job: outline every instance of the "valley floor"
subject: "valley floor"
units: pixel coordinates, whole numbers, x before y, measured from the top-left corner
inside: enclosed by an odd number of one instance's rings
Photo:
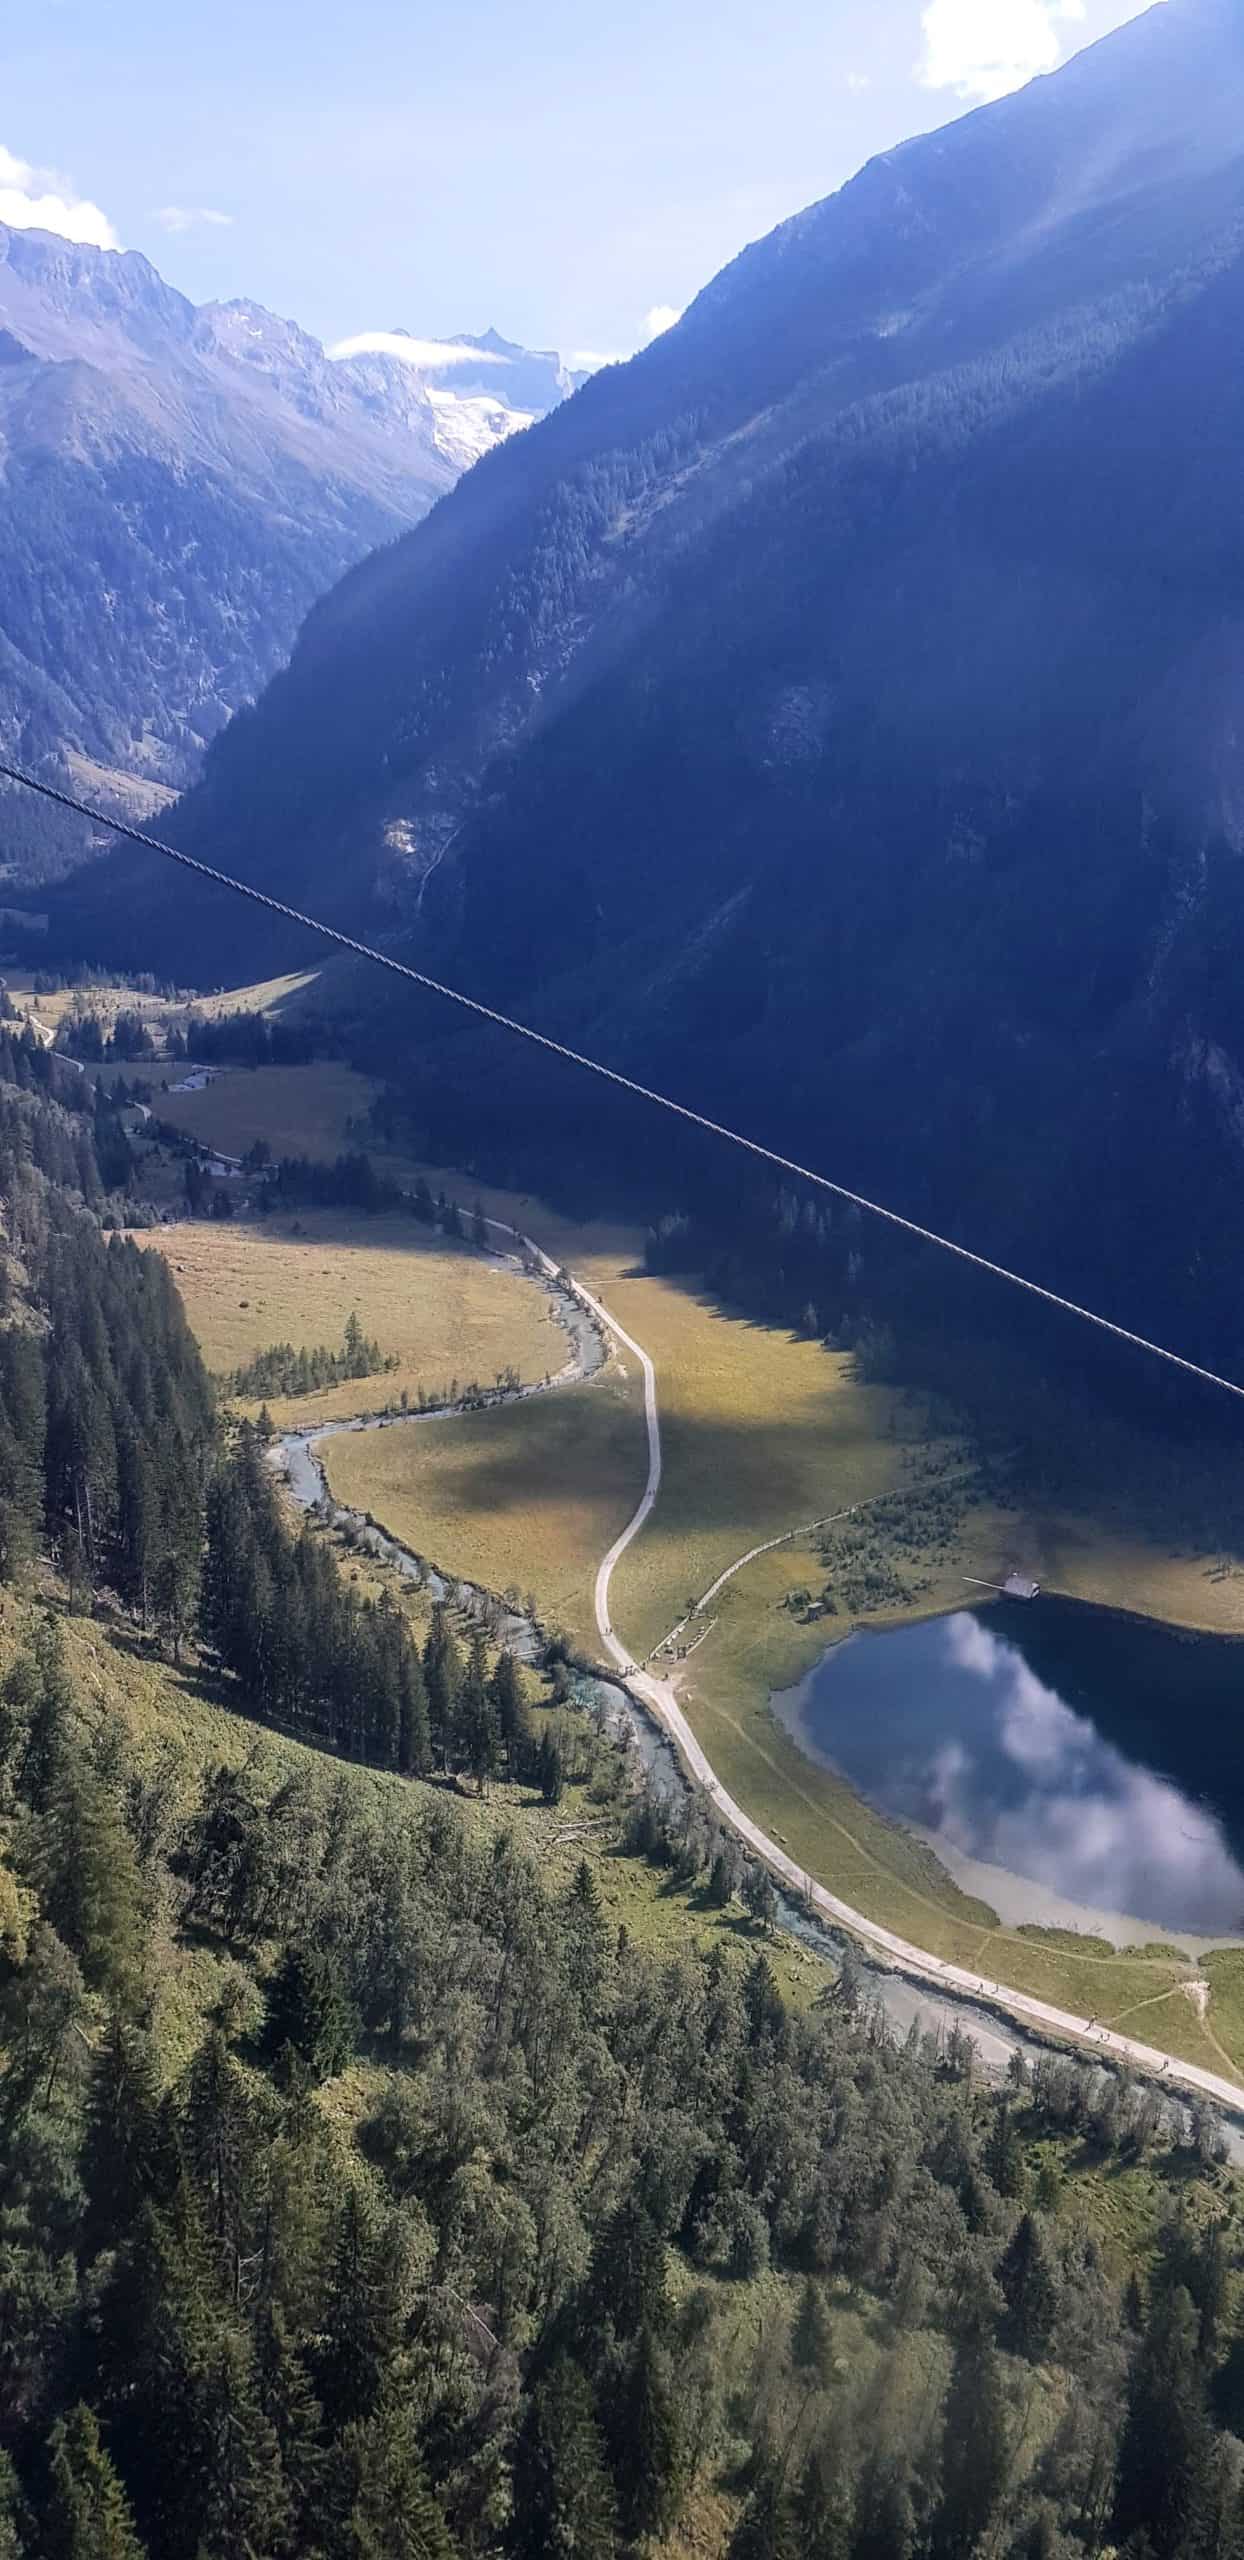
[[[771,1714],[770,1693],[794,1684],[839,1633],[963,1605],[966,1574],[995,1578],[1010,1564],[1031,1562],[1047,1586],[1227,1633],[1244,1630],[1244,1582],[1235,1559],[1170,1553],[1124,1524],[1022,1518],[981,1498],[963,1445],[930,1439],[913,1400],[855,1380],[849,1360],[730,1315],[694,1288],[644,1271],[638,1234],[623,1227],[574,1223],[532,1201],[482,1187],[486,1209],[530,1232],[652,1356],[659,1384],[665,1471],[653,1518],[620,1563],[611,1596],[612,1624],[637,1662],[654,1652],[706,1590],[743,1555],[811,1521],[896,1498],[820,1540],[795,1539],[755,1558],[679,1640],[689,1657],[673,1668],[680,1705],[724,1788],[800,1868],[852,1908],[941,1960],[1131,2034],[1223,2078],[1244,2075],[1244,1954],[1211,1956],[1202,1976],[1166,1947],[1120,1953],[1090,1938],[1000,1927],[993,1912],[960,1892],[929,1850],[800,1754]],[[638,1366],[623,1348],[598,1380],[534,1402],[330,1442],[323,1452],[332,1493],[441,1566],[491,1588],[531,1593],[543,1617],[588,1652],[599,1651],[592,1588],[602,1553],[632,1514],[644,1482],[645,1445]],[[197,1134],[223,1145],[268,1134],[275,1149],[296,1125],[303,1151],[335,1153],[348,1120],[337,1069],[228,1072],[191,1098]],[[411,1328],[426,1323],[444,1273],[436,1255],[401,1264]],[[316,1341],[337,1331],[346,1310],[282,1283],[280,1301]],[[192,1295],[191,1314],[205,1343],[222,1320],[209,1267]],[[812,1616],[806,1604],[827,1582],[844,1593],[836,1616]],[[430,1177],[469,1208],[482,1188],[434,1169]],[[282,1240],[287,1255],[316,1252],[323,1236]],[[493,1275],[483,1285],[510,1298],[517,1283]]]

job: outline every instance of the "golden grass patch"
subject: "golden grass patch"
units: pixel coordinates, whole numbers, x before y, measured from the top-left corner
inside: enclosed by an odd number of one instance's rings
[[[243,1013],[278,1013],[314,993],[321,974],[318,968],[287,974],[248,986],[193,998],[191,1010],[206,1020],[216,1020]],[[182,1007],[169,1008],[181,1012]]]
[[[320,1451],[335,1499],[372,1514],[396,1539],[443,1568],[497,1591],[533,1592],[542,1616],[593,1652],[598,1648],[591,1598],[597,1565],[639,1500],[647,1468],[639,1386],[611,1368],[589,1383],[503,1408],[330,1441]]]
[[[431,1235],[407,1217],[354,1218],[346,1212],[308,1210],[248,1225],[233,1221],[188,1221],[144,1237],[171,1265],[207,1365],[218,1377],[237,1371],[260,1350],[288,1341],[296,1348],[340,1347],[346,1318],[355,1311],[365,1334],[400,1363],[394,1371],[331,1387],[313,1395],[270,1399],[273,1421],[290,1428],[371,1411],[407,1394],[442,1392],[453,1380],[491,1385],[511,1363],[527,1383],[563,1367],[571,1348],[540,1285],[463,1246]]]

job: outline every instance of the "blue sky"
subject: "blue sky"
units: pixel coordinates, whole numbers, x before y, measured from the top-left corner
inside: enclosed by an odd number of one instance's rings
[[[1005,90],[1137,14],[1136,0],[729,0],[347,0],[16,0],[0,42],[0,220],[28,220],[145,252],[195,300],[246,294],[301,321],[327,341],[399,325],[430,336],[494,325],[526,343],[602,353],[629,352],[747,241],[839,184],[870,154]]]

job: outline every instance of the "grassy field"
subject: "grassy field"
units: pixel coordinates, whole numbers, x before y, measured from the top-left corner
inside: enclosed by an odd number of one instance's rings
[[[297,1348],[339,1347],[346,1318],[356,1311],[365,1334],[399,1362],[394,1371],[334,1386],[314,1395],[269,1399],[273,1421],[291,1427],[375,1410],[406,1393],[417,1403],[419,1388],[440,1393],[453,1381],[489,1384],[511,1363],[525,1383],[559,1371],[568,1357],[569,1341],[555,1321],[547,1294],[523,1275],[509,1273],[469,1248],[432,1236],[407,1218],[367,1218],[342,1211],[308,1210],[259,1223],[187,1221],[140,1239],[162,1252],[172,1267],[208,1367],[217,1377],[235,1372],[260,1350],[285,1341]]]
[[[321,973],[316,969],[288,974],[246,987],[193,998],[193,1010],[207,1020],[226,1018],[233,1014],[253,1012],[279,1014],[298,1008],[304,998],[314,997]]]
[[[234,1155],[242,1155],[259,1139],[267,1141],[275,1157],[304,1155],[329,1161],[365,1142],[367,1117],[376,1088],[373,1082],[337,1061],[320,1061],[308,1066],[224,1067],[214,1071],[212,1084],[190,1094],[163,1090],[185,1071],[163,1062],[126,1068],[127,1080],[142,1083],[156,1115],[200,1141]]]
[[[31,1015],[55,1030],[75,1012],[91,1012],[110,1027],[120,1012],[139,1012],[156,1034],[168,1021],[182,1022],[189,1008],[208,1020],[245,1012],[281,1013],[297,1006],[318,987],[318,971],[303,971],[240,988],[188,999],[145,994],[116,983],[92,987],[69,987],[37,995],[30,977],[8,977],[10,996],[21,1013]]]
[[[332,1492],[341,1503],[372,1513],[388,1531],[417,1552],[488,1588],[533,1593],[543,1618],[594,1654],[598,1647],[591,1599],[598,1561],[630,1516],[643,1488],[646,1451],[639,1380],[612,1366],[594,1381],[529,1403],[328,1443],[321,1452]]]
[[[1017,1558],[1046,1589],[1111,1608],[1146,1615],[1196,1631],[1233,1636],[1244,1635],[1244,1566],[1239,1558],[1192,1552],[1167,1552],[1155,1538],[1121,1522],[1087,1518],[1066,1509],[1021,1522],[1013,1541]]]
[[[156,1035],[172,1008],[167,999],[116,986],[93,988],[67,988],[36,995],[31,980],[14,977],[7,979],[10,996],[19,1013],[58,1035],[64,1022],[76,1014],[90,1012],[110,1031],[119,1013],[139,1013]]]

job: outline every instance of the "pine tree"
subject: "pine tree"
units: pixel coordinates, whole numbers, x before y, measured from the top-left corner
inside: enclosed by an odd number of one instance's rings
[[[983,2166],[999,2195],[1013,2200],[1024,2191],[1024,2162],[1022,2146],[1009,2104],[1004,2101],[997,2109],[983,2152]]]
[[[1181,2560],[1200,2549],[1210,2492],[1212,2446],[1197,2352],[1199,2320],[1186,2288],[1157,2288],[1144,2336],[1136,2354],[1129,2388],[1128,2409],[1120,2445],[1113,2529],[1119,2542],[1143,2531],[1155,2560]]]
[[[1010,2337],[1016,2351],[1037,2362],[1047,2353],[1058,2312],[1059,2283],[1041,2227],[1030,2213],[1023,2214],[998,2267],[998,2279],[1010,2312]]]
[[[305,2363],[298,2351],[281,2305],[269,2297],[261,2306],[256,2326],[255,2385],[260,2407],[280,2446],[281,2462],[291,2502],[291,2543],[297,2553],[314,2543],[312,2521],[317,2520],[324,2487],[323,2416]]]
[[[746,1867],[742,1887],[742,1900],[756,1926],[770,1935],[776,1924],[779,1906],[776,1890],[768,1870],[760,1862],[753,1861]]]
[[[48,2560],[143,2560],[143,2550],[121,2482],[102,2444],[95,2412],[80,2403],[53,2427],[48,2446],[49,2488],[40,2548]]]
[[[488,1688],[482,1639],[477,1635],[473,1640],[470,1661],[458,1696],[456,1717],[457,1743],[467,1769],[476,1782],[480,1795],[484,1795],[495,1765],[497,1749],[497,1729],[494,1705]]]
[[[45,1812],[58,1792],[61,1778],[69,1770],[72,1702],[66,1669],[63,1640],[59,1628],[49,1619],[37,1633],[30,1683],[22,1685],[30,1711],[18,1780],[20,1793],[35,1812]]]
[[[371,2420],[347,2428],[331,2456],[330,2506],[346,2516],[345,2546],[353,2560],[454,2560],[455,2546],[444,2517],[432,2493],[420,2456],[410,2404],[388,2400]]]
[[[804,2285],[792,2333],[791,2348],[794,2363],[800,2372],[823,2384],[830,2370],[833,2348],[833,2334],[823,2287],[812,2277]]]
[[[501,1746],[505,1756],[506,1774],[512,1781],[523,1776],[530,1743],[529,1730],[517,1662],[509,1650],[501,1650],[491,1676],[490,1688],[495,1709]]]
[[[462,1665],[446,1610],[439,1603],[434,1609],[423,1658],[423,1668],[431,1738],[445,1768],[449,1768],[456,1743],[456,1725],[458,1698],[462,1682]]]
[[[581,1998],[587,1999],[597,1992],[604,1975],[609,1953],[610,1933],[596,1880],[584,1859],[579,1865],[566,1898],[568,1965],[572,1984]]]
[[[352,2186],[345,2194],[338,2220],[316,2361],[316,2381],[330,2432],[372,2416],[377,2405],[381,2387],[400,2338],[405,2257],[398,2225]]]
[[[780,2466],[774,2456],[767,2451],[757,2455],[750,2494],[730,2538],[726,2560],[800,2560],[792,2513]]]
[[[775,1974],[766,1953],[760,1952],[749,1969],[744,1988],[744,2006],[748,2020],[750,2040],[754,2046],[767,2036],[780,2037],[785,2026],[786,2012]]]
[[[56,1795],[45,1814],[38,1864],[38,1880],[44,1908],[53,1926],[79,1957],[88,1983],[122,2010],[132,2012],[141,1991],[146,1961],[146,1898],[132,1843],[105,1783],[67,1754],[59,1771]]]
[[[935,2547],[944,2560],[966,2560],[991,2524],[1005,2488],[1011,2465],[1005,2403],[997,2354],[988,2336],[974,2331],[958,2344],[944,2415],[942,2496],[935,2527]]]
[[[199,2509],[206,2438],[203,2387],[219,2322],[213,2266],[193,2192],[183,2177],[165,2210],[143,2207],[113,2267],[101,2304],[97,2356],[105,2411],[120,2473],[129,2484],[140,2532],[159,2552],[182,2555]]]
[[[851,2516],[849,2496],[833,2446],[816,2443],[807,2457],[791,2502],[795,2549],[799,2560],[846,2560],[850,2548]]]
[[[398,1767],[407,1776],[425,1776],[431,1767],[430,1723],[425,1678],[420,1658],[403,1630],[400,1650]]]
[[[594,2338],[605,2321],[610,2323],[614,2336],[623,2343],[636,2339],[644,2329],[663,2336],[668,2320],[664,2239],[637,2191],[633,2191],[619,2206],[599,2234],[592,2255],[583,2295],[584,2334]]]
[[[676,2519],[681,2499],[683,2442],[667,2362],[649,2326],[642,2328],[619,2381],[611,2390],[608,2429],[620,2523],[625,2537],[632,2541],[669,2532]]]
[[[541,1735],[536,1755],[535,1774],[543,1802],[551,1809],[560,1803],[564,1790],[565,1776],[563,1755],[556,1736],[547,1727]]]
[[[84,2237],[89,2254],[115,2246],[128,2235],[144,2202],[166,2202],[174,2180],[174,2148],[161,2095],[156,2054],[150,2036],[114,2011],[94,2061],[82,2169],[87,2198]]]
[[[282,2467],[277,2437],[261,2405],[256,2388],[250,2343],[230,2327],[220,2331],[200,2383],[198,2419],[203,2441],[201,2494],[200,2547],[217,2560],[256,2560],[283,2549],[292,2505]]]
[[[42,1355],[35,1341],[20,1328],[10,1326],[0,1333],[0,1581],[18,1581],[36,1551],[43,1520],[46,1425],[46,1394]]]
[[[271,2133],[271,2094],[261,2091],[235,2061],[219,2028],[211,2028],[189,2066],[179,2122],[184,2160],[200,2195],[202,2219],[228,2299],[238,2305],[243,2287],[243,2264],[251,2253],[264,2191],[264,2146]]]
[[[353,2050],[358,2026],[357,2016],[343,1988],[338,1967],[328,1954],[299,1945],[288,1946],[270,1984],[263,2044],[270,2058],[280,2063],[283,2057],[293,2057],[313,2082],[333,2077],[345,2067]]]
[[[917,2534],[910,2458],[898,2447],[888,2445],[871,2450],[863,2465],[857,2489],[855,2522],[850,2545],[851,2560],[910,2560],[916,2546]]]
[[[510,2560],[613,2560],[618,2538],[614,2498],[587,2378],[567,2356],[558,2357],[532,2390],[515,2448],[513,2474],[513,2512],[509,2537]]]

